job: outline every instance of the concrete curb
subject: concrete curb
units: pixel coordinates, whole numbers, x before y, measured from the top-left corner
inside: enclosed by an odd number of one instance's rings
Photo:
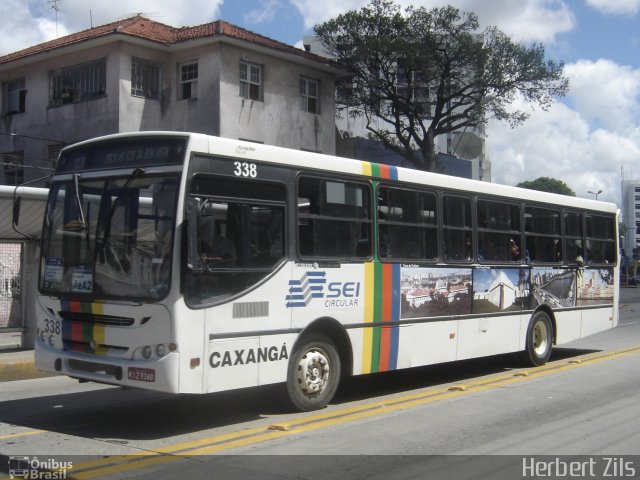
[[[36,369],[32,351],[30,352],[21,352],[18,355],[10,353],[0,353],[0,382],[19,380],[52,376],[56,374],[47,372],[43,372]],[[14,358],[5,358],[7,357],[16,357]]]

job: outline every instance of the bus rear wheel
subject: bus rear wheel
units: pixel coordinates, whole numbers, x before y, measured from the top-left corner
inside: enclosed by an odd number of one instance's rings
[[[537,311],[531,318],[528,326],[526,340],[526,347],[523,353],[523,359],[528,365],[535,366],[540,366],[545,364],[550,357],[553,345],[553,329],[551,320],[548,314],[543,311]]]
[[[337,389],[341,374],[341,362],[335,345],[327,336],[317,333],[312,333],[300,339],[291,356],[289,364],[286,384],[288,397],[293,406],[300,411],[310,411],[325,407],[332,399]]]

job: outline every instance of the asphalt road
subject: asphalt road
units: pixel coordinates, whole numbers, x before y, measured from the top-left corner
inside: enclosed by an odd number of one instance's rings
[[[36,459],[48,468],[70,461],[73,468],[64,471],[66,478],[263,478],[267,479],[312,478],[386,478],[566,478],[561,468],[573,468],[585,478],[603,478],[606,471],[621,477],[640,476],[640,422],[638,415],[640,400],[640,289],[622,289],[619,327],[555,349],[548,366],[536,369],[521,369],[510,355],[356,378],[343,385],[332,405],[319,413],[292,414],[283,409],[279,388],[273,387],[202,396],[175,396],[80,383],[60,376],[3,383],[0,399],[0,472],[8,472],[10,458],[15,468],[18,458]]]

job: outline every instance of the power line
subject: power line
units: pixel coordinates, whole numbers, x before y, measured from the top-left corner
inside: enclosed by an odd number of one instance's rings
[[[10,162],[4,162],[0,161],[0,165],[12,168],[28,168],[37,170],[54,171],[54,169],[52,168],[26,164]]]
[[[56,139],[53,139],[33,136],[25,134],[20,134],[8,132],[0,132],[0,135],[23,138],[48,142],[53,142],[57,143],[68,144],[69,142]]]

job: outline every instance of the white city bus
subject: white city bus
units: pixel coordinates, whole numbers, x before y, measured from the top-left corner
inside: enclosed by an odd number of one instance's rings
[[[66,147],[61,153],[52,181],[43,227],[37,315],[36,367],[84,380],[177,393],[206,393],[282,382],[294,407],[303,410],[319,408],[331,401],[342,375],[357,375],[519,351],[532,366],[546,363],[554,344],[560,344],[617,326],[617,209],[612,204],[509,187],[412,170],[196,134],[159,132],[111,135]]]

